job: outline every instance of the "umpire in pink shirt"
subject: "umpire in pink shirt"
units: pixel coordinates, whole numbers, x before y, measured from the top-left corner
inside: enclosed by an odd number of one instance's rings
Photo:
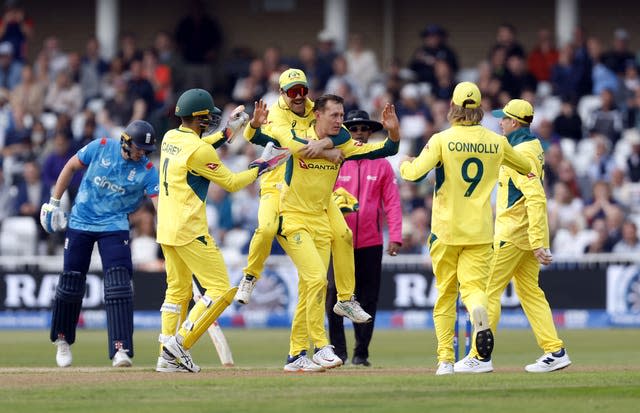
[[[385,158],[371,160],[367,159],[345,161],[341,168],[335,187],[342,187],[358,199],[359,211],[345,215],[345,219],[353,234],[355,270],[355,294],[364,310],[374,318],[369,324],[354,324],[355,344],[352,361],[354,365],[370,366],[368,349],[373,334],[377,304],[380,288],[383,247],[383,221],[387,222],[389,237],[387,253],[392,256],[397,255],[402,239],[402,212],[399,192],[393,169]],[[343,318],[335,314],[332,310],[336,300],[335,283],[332,270],[329,275],[329,282],[326,307],[329,323],[329,333],[331,344],[335,346],[335,353],[346,362],[348,358],[343,322]],[[382,123],[370,119],[367,111],[353,110],[348,113],[346,119],[343,123],[349,130],[353,139],[366,143],[373,132],[383,129]]]

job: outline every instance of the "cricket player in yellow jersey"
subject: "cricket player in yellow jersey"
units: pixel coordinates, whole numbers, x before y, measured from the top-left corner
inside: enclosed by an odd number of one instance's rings
[[[522,175],[505,166],[501,168],[498,182],[493,263],[487,287],[489,323],[494,332],[500,319],[501,310],[500,297],[512,278],[516,292],[539,345],[545,354],[534,363],[526,366],[525,370],[531,372],[548,372],[564,368],[571,364],[562,340],[558,337],[550,307],[538,283],[540,264],[547,265],[553,261],[549,248],[549,235],[545,192],[542,184],[544,155],[539,139],[532,134],[529,128],[534,116],[533,106],[525,100],[513,99],[503,109],[492,112],[495,117],[500,118],[503,132],[514,149],[528,158],[532,166],[532,174]],[[469,355],[455,365],[455,371],[484,372],[492,370],[492,360],[478,361],[476,352],[471,351]]]
[[[211,95],[203,89],[190,89],[183,93],[178,100],[175,112],[181,119],[181,125],[165,134],[161,146],[160,169],[160,192],[158,202],[158,217],[157,238],[165,257],[167,277],[167,288],[162,308],[161,353],[155,370],[163,372],[200,371],[199,367],[193,362],[189,350],[192,346],[232,301],[236,288],[230,288],[228,276],[221,252],[208,232],[205,208],[207,190],[210,181],[229,191],[236,191],[250,184],[262,173],[274,168],[278,162],[287,157],[278,152],[273,158],[263,152],[263,157],[251,163],[248,170],[235,174],[229,171],[221,161],[212,145],[202,140],[201,135],[211,128],[216,129],[221,111],[215,107]],[[184,319],[189,303],[192,296],[192,273],[206,291]],[[242,125],[235,124],[236,129]]]
[[[432,213],[432,232],[428,240],[438,294],[433,311],[434,324],[438,342],[437,354],[439,365],[436,375],[453,374],[454,370],[453,338],[458,287],[463,301],[469,311],[474,330],[472,346],[484,360],[490,358],[494,344],[487,313],[488,301],[485,291],[490,269],[493,235],[493,217],[490,198],[498,177],[500,165],[505,164],[526,175],[531,169],[529,161],[510,146],[506,138],[479,125],[483,115],[480,90],[473,82],[461,82],[455,88],[447,117],[451,125],[449,129],[433,135],[417,158],[400,163],[400,172],[403,179],[417,181],[425,177],[432,168],[436,167],[436,181],[434,191]]]
[[[280,204],[280,194],[284,179],[285,167],[283,166],[261,177],[258,225],[250,242],[247,267],[243,269],[244,276],[239,285],[235,300],[242,304],[247,304],[254,288],[263,271],[265,262],[270,254],[272,243],[277,233]],[[364,311],[354,297],[355,283],[355,268],[353,250],[352,234],[339,208],[333,204],[329,204],[328,211],[333,237],[331,250],[336,280],[337,300],[333,310],[336,314],[350,318],[354,323],[364,323],[372,321],[372,317]],[[309,90],[307,80],[303,71],[293,68],[283,72],[279,78],[280,94],[279,100],[269,108],[267,123],[262,126],[263,133],[273,136],[287,134],[292,130],[301,133],[308,129],[314,122],[313,102],[307,97]],[[312,141],[304,151],[306,158],[324,158],[339,164],[342,160],[342,152],[323,149],[333,145],[328,138],[323,141]]]
[[[315,124],[304,131],[272,131],[273,136],[265,135],[261,129],[253,129],[263,124],[267,117],[268,111],[262,101],[258,102],[252,119],[245,130],[245,136],[257,143],[274,139],[279,145],[290,149],[292,156],[287,163],[280,206],[278,240],[297,267],[299,278],[298,302],[292,323],[290,349],[284,370],[290,372],[306,371],[313,372],[339,366],[343,361],[333,352],[333,346],[329,345],[325,329],[324,316],[324,305],[327,288],[327,274],[332,236],[328,211],[332,201],[333,188],[341,166],[325,159],[309,159],[301,156],[308,143],[329,137],[334,146],[343,152],[345,159],[375,158],[397,154],[399,137],[399,122],[392,105],[387,105],[383,112],[383,124],[389,132],[390,139],[374,144],[365,144],[352,140],[348,130],[342,127],[344,113],[343,98],[333,95],[324,95],[315,100],[313,111],[316,119]],[[310,340],[315,350],[311,361],[306,355]]]

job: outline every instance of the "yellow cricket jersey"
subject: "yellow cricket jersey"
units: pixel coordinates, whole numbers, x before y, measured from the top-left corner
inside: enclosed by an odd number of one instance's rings
[[[267,135],[260,129],[255,130],[249,127],[247,131],[253,143],[265,144],[272,139],[277,146],[289,148],[292,154],[286,165],[284,180],[286,186],[282,196],[280,208],[282,213],[295,212],[318,215],[325,212],[330,202],[340,166],[324,159],[302,159],[297,152],[302,149],[309,140],[319,140],[314,127],[312,126],[299,134],[292,130],[272,130],[273,135]],[[353,140],[347,129],[342,127],[338,135],[330,137],[335,147],[342,151],[346,160],[351,159],[373,159],[397,154],[399,144],[388,139],[377,143],[363,143]]]
[[[299,116],[288,107],[283,97],[281,95],[277,102],[272,105],[269,109],[269,114],[267,120],[267,124],[261,127],[262,132],[267,135],[272,136],[290,134],[290,130],[294,130],[298,133],[302,133],[313,125],[315,118],[313,111],[313,102],[307,98],[305,102],[305,111],[303,116]],[[260,181],[261,192],[263,193],[270,188],[276,188],[283,183],[285,172],[285,166],[284,164],[272,171],[262,175]]]
[[[239,190],[254,181],[257,176],[257,167],[236,174],[231,172],[221,161],[212,145],[205,142],[191,129],[181,126],[176,129],[170,130],[165,134],[161,145],[160,168],[160,191],[158,201],[157,243],[178,246],[184,245],[208,233],[208,229],[205,208],[208,186],[210,181],[219,185],[224,189],[231,192]]]
[[[499,174],[496,209],[495,237],[496,241],[507,241],[524,250],[530,250],[549,247],[549,235],[546,204],[546,198],[542,182],[543,175],[544,153],[539,140],[531,134],[529,128],[521,128],[508,135],[508,140],[515,150],[527,157],[532,167],[530,175],[523,175],[506,166],[502,166]]]
[[[498,177],[500,165],[504,163],[525,174],[530,172],[531,168],[528,160],[513,149],[505,137],[497,134],[479,125],[465,125],[455,124],[448,129],[432,136],[418,157],[411,162],[404,161],[400,166],[400,172],[403,179],[417,181],[422,180],[432,168],[436,167],[436,177],[432,213],[432,237],[436,237],[448,245],[471,245],[493,243],[493,217],[490,198]]]

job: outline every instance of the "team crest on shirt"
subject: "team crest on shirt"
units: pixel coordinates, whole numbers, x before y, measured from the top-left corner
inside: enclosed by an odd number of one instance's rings
[[[293,238],[292,238],[294,242],[298,245],[302,244],[301,243],[301,235],[299,233],[295,233],[297,234],[294,234]]]
[[[213,163],[209,163],[205,165],[208,166],[206,167],[213,171],[217,169],[219,166],[219,164]]]
[[[127,179],[128,181],[133,182],[134,179],[136,174],[136,170],[132,168],[128,175]]]

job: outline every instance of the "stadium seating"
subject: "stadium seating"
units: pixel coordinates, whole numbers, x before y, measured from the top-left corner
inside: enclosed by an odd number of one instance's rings
[[[11,255],[15,256],[30,255],[36,255],[38,232],[37,225],[34,219],[30,217],[15,216],[5,218],[2,223],[2,228],[0,232],[0,255]]]

